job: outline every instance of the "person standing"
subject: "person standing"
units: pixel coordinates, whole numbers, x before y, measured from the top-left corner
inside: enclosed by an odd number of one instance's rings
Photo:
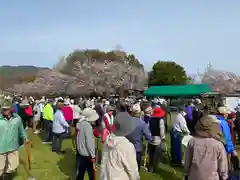
[[[26,99],[22,100],[22,101],[19,106],[18,115],[21,117],[23,124],[24,127],[27,131],[28,127],[31,117],[30,107],[29,107],[30,105],[27,99]]]
[[[41,119],[41,110],[39,106],[39,102],[40,101],[36,100],[33,108],[33,133],[35,134],[39,134],[40,131],[37,129],[37,127]]]
[[[143,136],[147,141],[151,142],[152,141],[152,137],[149,129],[147,125],[141,118],[141,108],[140,110],[139,106],[133,105],[132,110],[132,117],[131,121],[136,121],[136,127],[132,133],[126,136],[127,139],[134,145],[136,152],[136,159],[138,164],[138,168],[140,172],[141,163],[142,159],[143,141]]]
[[[189,135],[190,133],[189,129],[188,129],[186,120],[185,119],[186,113],[184,109],[180,109],[180,112],[175,116],[173,120],[172,129],[170,133],[171,139],[171,150],[172,164],[177,166],[181,166],[182,164],[182,135]]]
[[[61,109],[64,107],[63,102],[61,100],[57,102],[57,109],[54,115],[53,125],[52,128],[53,138],[52,147],[52,151],[58,153],[58,154],[62,154],[65,152],[61,150],[63,138],[67,136],[67,129],[69,128],[69,124],[66,122],[63,114]]]
[[[24,142],[25,140],[25,143],[29,143],[28,139],[27,138],[26,132],[24,129],[20,116],[12,112],[12,104],[10,101],[6,101],[2,104],[1,108],[0,119],[0,179],[13,180],[12,173],[18,168],[19,164],[19,154],[18,149]]]
[[[209,179],[214,180],[228,180],[228,164],[227,155],[224,146],[225,141],[222,134],[220,127],[214,115],[205,115],[196,123],[196,132],[194,136],[188,143],[185,154],[184,170],[185,180],[205,180]]]
[[[219,107],[218,108],[218,115],[216,115],[216,116],[218,120],[223,134],[225,139],[225,146],[226,150],[229,155],[231,154],[237,156],[237,153],[234,146],[232,141],[231,136],[230,128],[227,122],[228,113],[229,113],[226,107],[221,106]]]
[[[240,107],[239,105],[236,109],[236,118],[235,123],[236,133],[238,137],[237,141],[238,141],[239,144],[240,142]]]
[[[43,144],[48,144],[52,142],[52,125],[54,117],[54,111],[52,105],[52,101],[48,100],[47,104],[44,106],[43,110],[44,126],[44,131],[45,137],[43,138],[45,138],[43,142]]]
[[[106,140],[106,138],[110,133],[115,131],[114,119],[115,113],[116,115],[116,110],[114,106],[109,105],[106,110],[106,112],[103,117],[102,124],[102,130],[101,134],[102,142],[103,144],[105,140]]]
[[[82,113],[82,117],[77,124],[77,136],[76,141],[77,151],[76,158],[78,171],[76,180],[83,180],[86,171],[88,172],[89,180],[95,180],[94,174],[95,166],[95,141],[93,133],[93,127],[92,127],[95,123],[99,116],[95,110],[91,108],[85,108]]]
[[[41,112],[40,125],[40,129],[44,130],[44,122],[43,111],[45,104],[45,99],[42,98],[39,103],[39,107]]]
[[[149,164],[148,171],[151,172],[155,172],[159,164],[159,158],[161,154],[162,146],[164,145],[165,141],[165,126],[164,117],[166,113],[161,107],[157,107],[153,109],[153,111],[152,116],[149,122],[149,128],[153,138],[153,141],[148,144],[149,158]]]
[[[73,110],[71,106],[70,107],[71,102],[70,104],[70,99],[66,99],[64,102],[64,107],[62,109],[63,114],[65,119],[69,125],[68,132],[68,136],[71,136],[71,128],[70,128],[73,123]]]
[[[72,100],[72,107],[71,105],[73,112],[73,124],[75,128],[76,126],[76,125],[80,118],[82,110],[81,109],[76,101]]]
[[[102,158],[100,172],[100,180],[140,180],[140,176],[139,174],[138,167],[136,159],[136,152],[134,146],[126,137],[133,132],[136,128],[136,122],[132,118],[127,112],[120,112],[116,114],[114,122],[116,128],[114,133],[110,134],[103,145],[102,150]]]

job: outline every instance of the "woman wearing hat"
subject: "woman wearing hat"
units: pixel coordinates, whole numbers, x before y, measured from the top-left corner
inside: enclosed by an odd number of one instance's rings
[[[97,113],[94,109],[90,108],[85,108],[82,112],[82,117],[77,124],[77,136],[76,140],[77,152],[76,158],[78,171],[77,180],[83,180],[86,171],[88,172],[89,180],[94,180],[95,157],[95,142],[93,134],[93,130],[92,126],[94,125],[96,121],[99,117]]]
[[[228,180],[228,163],[226,153],[223,145],[224,143],[224,139],[222,136],[221,130],[217,121],[216,117],[213,115],[205,115],[196,123],[196,131],[194,137],[190,139],[187,146],[185,154],[184,170],[185,180],[205,180],[209,179],[214,180]]]
[[[68,136],[72,135],[71,134],[71,128],[70,128],[73,123],[73,110],[71,106],[70,106],[71,104],[70,99],[66,99],[64,102],[64,107],[62,109],[63,114],[65,119],[69,125],[68,132]]]
[[[165,140],[165,124],[164,119],[163,119],[166,113],[162,108],[158,107],[157,107],[153,109],[153,111],[152,116],[149,122],[149,128],[152,135],[152,139],[153,139],[151,143],[150,142],[148,146],[149,154],[149,170],[150,172],[155,171],[158,166],[161,149],[162,146]]]
[[[106,112],[103,117],[102,124],[102,130],[101,134],[102,142],[103,144],[106,139],[107,135],[110,134],[110,133],[115,131],[114,118],[116,111],[115,107],[109,105],[106,110]]]
[[[237,151],[236,153],[231,137],[231,135],[230,128],[227,122],[227,119],[229,112],[227,108],[223,106],[219,106],[221,107],[218,107],[218,115],[216,115],[216,116],[219,121],[221,129],[225,139],[225,147],[228,154],[232,154],[232,153],[236,155],[237,155]]]
[[[62,154],[65,152],[61,150],[62,144],[62,142],[65,136],[67,136],[67,132],[69,127],[69,125],[65,120],[62,110],[61,110],[64,106],[62,101],[60,99],[57,104],[57,109],[54,115],[54,118],[52,126],[52,133],[53,137],[52,146],[52,151],[58,153],[58,154]]]
[[[114,133],[109,136],[108,137],[103,145],[102,150],[102,157],[100,175],[100,180],[140,180],[140,178],[136,158],[136,154],[135,149],[133,145],[126,137],[128,135],[132,133],[136,127],[136,121],[132,120],[132,117],[126,112],[119,112],[115,117],[114,123],[116,128]]]

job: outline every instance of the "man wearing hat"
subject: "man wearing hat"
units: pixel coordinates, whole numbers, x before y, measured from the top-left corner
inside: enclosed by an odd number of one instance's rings
[[[127,112],[119,112],[115,117],[114,123],[116,128],[114,133],[110,134],[103,145],[102,150],[102,157],[100,175],[100,180],[140,180],[140,179],[136,157],[136,152],[134,146],[126,137],[134,131],[136,127],[136,122],[132,118]]]
[[[95,125],[96,120],[100,117],[99,116],[95,110],[91,108],[85,108],[82,112],[82,117],[77,124],[77,140],[76,138],[77,153],[76,158],[78,171],[77,180],[83,180],[86,171],[88,172],[89,180],[94,180],[94,176],[95,158],[95,142],[93,134],[93,130],[92,126]]]
[[[19,158],[18,149],[22,142],[28,142],[26,133],[23,126],[21,118],[16,114],[12,112],[12,110],[13,106],[11,102],[7,100],[5,100],[2,105],[1,107],[0,120],[0,169],[0,179],[7,179],[11,180],[13,179],[12,174],[17,168],[19,165]]]
[[[140,171],[141,164],[142,160],[143,140],[143,136],[147,141],[151,142],[152,141],[152,137],[149,129],[146,123],[142,120],[141,115],[141,110],[139,106],[137,106],[133,105],[132,110],[132,120],[130,121],[136,121],[136,127],[134,131],[130,134],[127,137],[128,140],[133,143],[134,146],[136,151],[138,167],[139,171]]]

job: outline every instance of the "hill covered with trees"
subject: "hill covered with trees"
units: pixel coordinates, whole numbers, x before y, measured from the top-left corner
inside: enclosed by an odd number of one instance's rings
[[[0,67],[0,89],[6,92],[28,94],[58,94],[81,95],[88,94],[92,92],[97,92],[101,94],[107,94],[121,90],[134,89],[143,89],[147,84],[147,75],[144,70],[143,66],[135,56],[122,51],[115,51],[105,52],[98,50],[76,50],[69,54],[68,56],[60,58],[59,62],[54,65],[53,69],[45,68],[40,68],[32,66],[16,66],[18,67],[4,66]]]

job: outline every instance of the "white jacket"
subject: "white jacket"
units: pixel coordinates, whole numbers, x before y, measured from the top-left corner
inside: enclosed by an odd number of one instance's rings
[[[81,108],[77,105],[71,105],[73,112],[73,119],[80,119],[81,117],[81,112],[82,112]]]
[[[100,180],[140,180],[140,179],[137,162],[136,159],[136,154],[135,149],[132,143],[124,137],[112,136],[108,137],[103,146],[100,177]]]
[[[52,126],[52,132],[55,133],[63,133],[67,132],[67,128],[69,128],[69,124],[67,123],[61,110],[57,110],[55,114],[54,113],[54,118]]]
[[[175,130],[181,133],[181,132],[185,133],[190,134],[190,132],[187,126],[187,124],[184,116],[180,113],[178,113],[174,118],[172,124],[173,130]]]

